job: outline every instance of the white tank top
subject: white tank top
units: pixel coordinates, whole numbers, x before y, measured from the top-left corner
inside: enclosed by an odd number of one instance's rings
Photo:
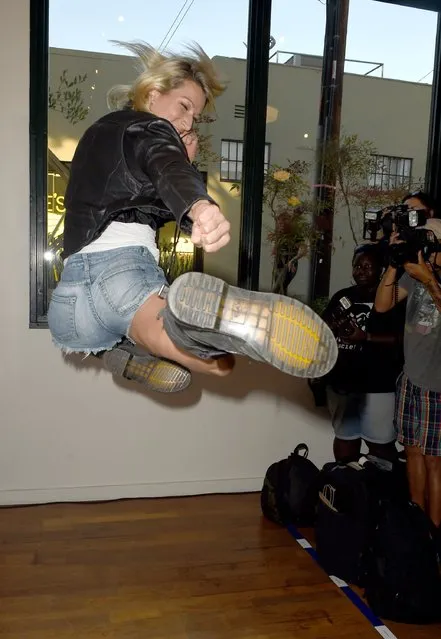
[[[137,223],[112,222],[98,238],[79,251],[79,253],[90,253],[106,251],[118,248],[133,246],[143,246],[147,248],[153,256],[156,262],[159,263],[159,250],[156,243],[156,233],[150,226]]]

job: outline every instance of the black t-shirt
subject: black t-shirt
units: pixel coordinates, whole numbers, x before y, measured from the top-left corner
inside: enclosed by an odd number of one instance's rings
[[[403,358],[402,339],[404,332],[406,302],[404,300],[387,313],[378,313],[373,309],[375,293],[370,292],[359,286],[352,286],[336,293],[332,298],[323,315],[323,319],[332,327],[336,317],[352,317],[352,321],[362,330],[373,335],[396,335],[400,340],[393,345],[384,343],[362,342],[349,344],[344,342],[337,332],[336,337],[339,350],[339,356],[335,367],[329,374],[326,381],[336,390],[348,392],[363,392],[370,393],[391,392],[395,391],[395,382],[403,366]],[[346,305],[351,304],[345,311],[340,301],[346,297]]]

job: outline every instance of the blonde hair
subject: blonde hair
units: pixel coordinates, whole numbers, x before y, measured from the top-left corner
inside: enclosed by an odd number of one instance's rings
[[[221,81],[214,65],[209,57],[197,43],[187,47],[186,55],[176,55],[169,53],[161,53],[151,46],[143,42],[126,42],[113,41],[131,51],[137,58],[137,66],[140,73],[132,85],[117,85],[110,90],[107,95],[108,107],[113,110],[120,109],[130,106],[136,111],[148,111],[148,96],[152,90],[157,90],[161,93],[165,93],[180,86],[184,82],[189,80],[198,84],[203,91],[206,98],[205,110],[213,110],[215,98],[222,94],[226,87]]]

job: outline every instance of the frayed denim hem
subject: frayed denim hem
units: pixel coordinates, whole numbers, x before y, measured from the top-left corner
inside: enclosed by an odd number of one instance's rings
[[[91,355],[96,355],[101,352],[111,350],[124,339],[123,337],[116,339],[113,343],[106,345],[100,347],[95,349],[77,348],[71,348],[64,345],[60,343],[52,337],[52,343],[66,355],[75,354],[84,354],[85,358]]]

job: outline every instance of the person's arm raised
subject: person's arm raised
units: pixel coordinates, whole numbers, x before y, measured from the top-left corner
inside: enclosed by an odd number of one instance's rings
[[[158,197],[173,214],[178,224],[181,225],[183,219],[197,202],[202,201],[207,203],[215,204],[214,200],[208,195],[206,187],[199,172],[191,164],[186,145],[172,125],[165,120],[158,119],[135,122],[127,130],[124,143],[126,158],[129,154],[138,169],[136,177],[144,175],[151,181]]]
[[[194,204],[189,213],[189,217],[193,220],[193,228],[191,237],[191,241],[197,246],[201,246],[205,252],[210,253],[216,252],[230,242],[230,224],[222,213],[217,205],[203,201],[199,201]]]

